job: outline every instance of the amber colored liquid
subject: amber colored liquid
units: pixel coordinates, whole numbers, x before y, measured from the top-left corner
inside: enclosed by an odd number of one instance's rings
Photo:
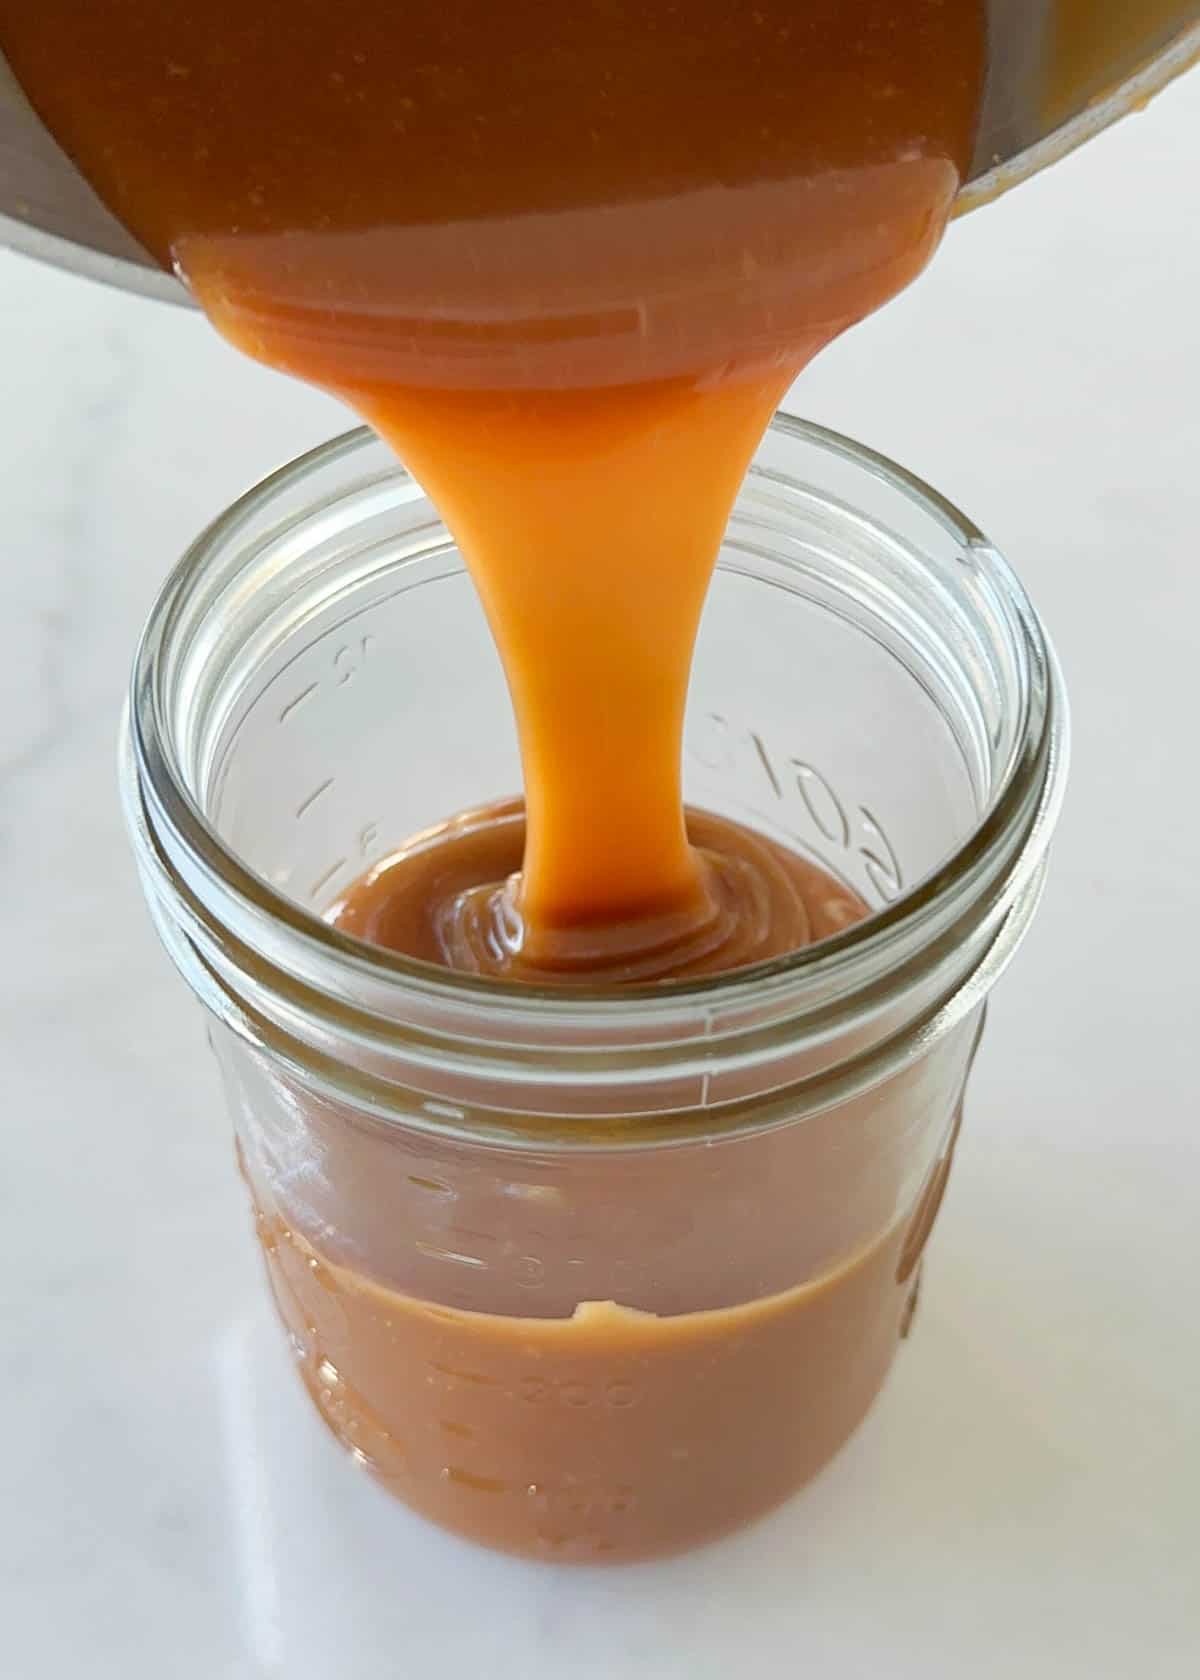
[[[670,1552],[716,1537],[769,1510],[818,1471],[856,1426],[879,1389],[915,1300],[917,1259],[936,1206],[936,1177],[919,1209],[814,1281],[737,1306],[660,1316],[608,1301],[584,1301],[570,1317],[531,1317],[433,1304],[385,1287],[366,1270],[335,1262],[260,1204],[258,1226],[273,1291],[306,1384],[325,1422],[352,1455],[413,1508],[459,1533],[502,1549],[562,1561],[618,1562]],[[467,812],[374,867],[329,914],[345,932],[411,956],[460,968],[561,982],[693,976],[837,934],[867,913],[863,901],[810,861],[728,820],[688,811],[688,837],[714,882],[718,913],[700,928],[597,926],[585,945],[579,928],[558,946],[517,938],[515,964],[501,946],[491,895],[522,864],[524,824],[520,802]],[[355,1139],[339,1138],[338,1176],[371,1179]],[[545,1231],[539,1263],[562,1273],[570,1254]],[[483,1269],[471,1291],[481,1309],[496,1286]]]
[[[688,671],[700,609],[733,496],[771,413],[803,364],[836,334],[886,301],[922,268],[939,240],[970,154],[983,75],[984,0],[571,0],[413,0],[254,0],[111,0],[0,0],[0,41],[37,108],[107,201],[152,250],[177,265],[220,330],[252,354],[343,394],[395,445],[438,504],[472,569],[509,677],[522,754],[529,831],[513,907],[530,935],[710,914],[702,870],[686,838],[679,749]]]
[[[694,810],[686,812],[687,833],[702,876],[707,912],[702,918],[668,913],[626,924],[604,920],[589,926],[577,924],[557,940],[543,924],[526,929],[515,914],[515,894],[510,888],[525,855],[525,821],[521,801],[511,801],[464,813],[383,860],[352,886],[328,914],[340,928],[368,942],[423,960],[466,971],[546,982],[612,983],[695,977],[759,962],[837,934],[868,914],[863,900],[812,862],[741,825]]]
[[[410,0],[188,0],[0,0],[0,44],[37,109],[107,202],[149,247],[178,267],[221,332],[254,355],[342,394],[394,444],[439,506],[472,570],[508,675],[521,744],[527,827],[508,906],[523,932],[514,960],[577,975],[600,937],[604,967],[638,972],[668,927],[666,972],[687,971],[714,908],[713,846],[691,845],[680,790],[681,729],[694,635],[714,560],[739,481],[777,402],[810,356],[913,279],[937,245],[971,152],[983,73],[983,0]],[[906,1307],[901,1231],[886,1221],[875,1241],[821,1281],[744,1305],[658,1318],[606,1303],[583,1303],[572,1318],[530,1320],[442,1307],[388,1291],[362,1270],[339,1268],[264,1209],[263,1239],[280,1309],[305,1348],[304,1376],[336,1433],[416,1508],[482,1540],[551,1556],[626,1557],[683,1546],[751,1518],[812,1474],[856,1423],[883,1377]],[[367,883],[340,914],[395,927],[414,903],[410,858],[386,883]],[[729,826],[714,848],[761,881],[790,867]],[[347,1179],[341,1225],[353,1232],[381,1219],[369,1180]],[[796,863],[780,903],[851,902]],[[757,954],[815,936],[789,913],[775,920]],[[746,956],[735,936],[725,964]]]
[[[820,1469],[860,1421],[883,1381],[915,1296],[916,1280],[901,1263],[905,1232],[898,1226],[823,1279],[742,1306],[662,1317],[606,1302],[582,1304],[570,1318],[520,1318],[434,1305],[390,1291],[363,1273],[332,1264],[285,1224],[263,1213],[258,1226],[273,1292],[311,1395],[335,1436],[391,1490],[419,1512],[475,1540],[506,1550],[563,1561],[623,1561],[675,1551],[735,1529],[778,1504]]]

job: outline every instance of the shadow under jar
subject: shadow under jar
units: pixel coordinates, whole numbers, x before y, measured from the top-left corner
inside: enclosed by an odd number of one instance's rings
[[[273,1292],[301,1375],[327,1423],[356,1459],[415,1509],[474,1540],[562,1560],[626,1559],[682,1549],[744,1524],[786,1497],[827,1462],[873,1401],[912,1313],[922,1249],[944,1187],[987,994],[1023,936],[1039,896],[1065,769],[1066,715],[1058,668],[1033,611],[1008,567],[970,522],[902,470],[845,440],[781,416],[766,436],[731,519],[702,626],[690,696],[684,763],[688,801],[751,825],[808,855],[862,896],[875,913],[832,939],[770,963],[700,981],[591,992],[546,990],[449,973],[356,942],[322,918],[350,881],[416,831],[519,786],[519,764],[504,682],[462,560],[426,496],[380,444],[359,431],[314,452],[254,489],[201,536],[162,590],[137,657],[123,750],[122,781],[148,904],[169,951],[208,1012]]]

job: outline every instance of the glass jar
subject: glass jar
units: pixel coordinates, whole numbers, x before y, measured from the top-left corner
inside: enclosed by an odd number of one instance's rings
[[[848,441],[782,416],[771,427],[735,506],[700,632],[689,703],[684,772],[688,801],[750,824],[806,853],[871,903],[871,918],[812,948],[719,978],[604,991],[556,991],[453,974],[357,943],[322,917],[350,881],[419,829],[520,786],[518,752],[502,674],[456,546],[419,486],[369,433],[353,432],[280,471],[221,516],[184,557],[155,603],[136,661],[122,755],[128,817],[147,899],[168,950],[207,1010],[273,1291],[299,1370],[326,1421],[355,1458],[418,1511],[488,1544],[555,1559],[620,1559],[679,1549],[743,1524],[790,1494],[834,1453],[875,1396],[913,1311],[922,1250],[943,1189],[987,994],[1023,936],[1038,898],[1063,784],[1067,719],[1058,666],[1031,606],[1003,560],[964,516],[900,469]]]

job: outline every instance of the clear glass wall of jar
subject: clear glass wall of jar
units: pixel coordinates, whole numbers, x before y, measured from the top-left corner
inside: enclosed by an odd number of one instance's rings
[[[1061,677],[1035,614],[1007,565],[968,520],[899,468],[840,438],[781,416],[766,437],[732,517],[700,634],[685,747],[688,801],[751,824],[810,855],[869,900],[872,918],[807,951],[707,981],[569,994],[455,975],[358,944],[321,917],[351,880],[418,830],[520,786],[516,742],[502,676],[461,558],[427,498],[375,439],[357,431],[283,469],[218,518],[175,569],[153,611],[137,659],[121,759],[128,816],[147,899],[168,950],[208,1012],[273,1290],[300,1371],[326,1421],[354,1456],[418,1511],[486,1543],[550,1558],[615,1560],[680,1549],[740,1525],[784,1498],[827,1461],[873,1400],[912,1312],[922,1249],[941,1197],[987,993],[1015,950],[1037,903],[1064,779],[1066,726]]]

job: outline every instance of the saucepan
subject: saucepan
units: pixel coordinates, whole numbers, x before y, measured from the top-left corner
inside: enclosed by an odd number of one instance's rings
[[[959,203],[960,213],[986,202],[1047,166],[1149,99],[1200,55],[1200,0],[991,0],[989,70],[974,157]],[[134,291],[182,303],[189,301],[185,288],[116,221],[43,125],[0,54],[0,243],[61,266]]]

